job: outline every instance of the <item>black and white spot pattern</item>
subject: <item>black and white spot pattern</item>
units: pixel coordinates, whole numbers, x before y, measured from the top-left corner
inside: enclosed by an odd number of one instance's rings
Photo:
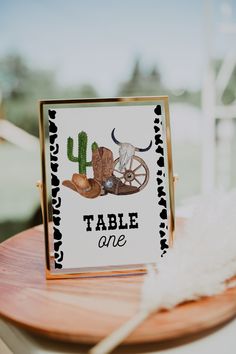
[[[63,267],[62,263],[64,254],[61,249],[62,243],[62,235],[59,229],[61,221],[60,212],[61,201],[60,192],[60,179],[54,174],[58,172],[58,159],[59,145],[57,142],[58,135],[57,133],[58,129],[55,123],[56,111],[54,110],[48,110],[49,118],[49,131],[50,153],[51,175],[52,197],[52,211],[54,228],[54,247],[55,269],[60,269]],[[165,171],[164,148],[162,129],[162,112],[161,105],[157,105],[153,112],[158,116],[154,119],[155,142],[157,158],[157,169],[156,176],[158,203],[161,208],[160,215],[161,221],[159,227],[160,244],[162,252],[161,257],[165,254],[167,249],[169,248],[168,243],[168,227],[167,204],[165,181]]]
[[[49,132],[50,152],[51,176],[52,198],[52,211],[54,228],[54,245],[55,269],[62,269],[63,251],[60,249],[62,244],[62,235],[58,227],[60,226],[61,219],[60,214],[61,199],[60,194],[60,181],[54,173],[58,173],[58,159],[59,145],[57,141],[58,134],[57,133],[58,129],[55,123],[56,111],[54,110],[48,110],[49,118]]]
[[[166,194],[165,179],[165,168],[164,151],[164,147],[162,129],[162,110],[161,105],[157,105],[153,112],[157,115],[154,121],[155,142],[157,158],[157,170],[156,174],[157,190],[157,194],[159,202],[157,203],[160,205],[161,209],[159,216],[160,216],[161,220],[159,227],[160,231],[159,230],[160,240],[160,244],[162,252],[161,257],[165,254],[167,249],[169,248],[168,243],[167,234],[168,236],[168,227],[167,204]]]

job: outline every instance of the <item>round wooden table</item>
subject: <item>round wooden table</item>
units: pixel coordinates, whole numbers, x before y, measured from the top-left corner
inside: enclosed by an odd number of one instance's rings
[[[38,226],[14,236],[0,245],[0,315],[14,324],[38,334],[48,337],[71,342],[92,344],[100,340],[109,334],[136,313],[139,303],[139,295],[143,280],[143,275],[131,276],[73,279],[45,280],[44,255],[44,239],[42,226]],[[131,344],[166,341],[198,334],[213,328],[233,318],[236,313],[236,288],[232,288],[223,294],[210,298],[206,298],[196,302],[185,303],[170,311],[160,311],[149,318],[128,337],[124,342]]]

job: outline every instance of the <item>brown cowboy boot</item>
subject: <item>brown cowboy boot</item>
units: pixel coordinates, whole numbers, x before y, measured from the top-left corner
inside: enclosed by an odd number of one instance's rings
[[[125,185],[120,179],[113,175],[114,176],[109,177],[103,184],[104,190],[109,193],[119,195],[126,195],[136,193],[139,191],[138,187],[134,186]]]

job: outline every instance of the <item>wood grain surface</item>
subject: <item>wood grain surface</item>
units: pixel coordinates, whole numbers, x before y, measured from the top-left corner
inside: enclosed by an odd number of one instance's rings
[[[45,280],[43,231],[41,226],[23,232],[4,242],[0,246],[0,315],[16,324],[36,333],[66,341],[86,343],[95,343],[106,336],[135,314],[139,303],[139,293],[143,279],[143,275],[117,277],[50,280]],[[164,311],[157,313],[149,318],[126,339],[125,343],[143,343],[160,341],[178,338],[188,335],[192,335],[212,328],[234,317],[236,313],[236,288],[232,288],[223,294],[196,302],[185,303],[171,311]]]

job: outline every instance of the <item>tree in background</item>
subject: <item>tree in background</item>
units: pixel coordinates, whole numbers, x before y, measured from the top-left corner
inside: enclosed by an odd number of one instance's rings
[[[163,95],[168,95],[171,102],[182,102],[189,103],[195,105],[200,106],[200,91],[196,92],[192,92],[185,89],[181,89],[173,91],[168,88],[163,84],[162,79],[160,72],[156,66],[153,66],[150,70],[144,71],[141,67],[139,58],[134,63],[133,69],[130,77],[126,82],[122,83],[118,91],[118,96],[134,96]]]
[[[38,117],[37,102],[41,99],[56,99],[94,97],[98,96],[95,90],[91,85],[86,84],[76,87],[69,87],[65,88],[61,87],[57,84],[55,72],[47,70],[34,69],[30,67],[24,58],[17,54],[12,54],[0,59],[0,90],[3,96],[4,102],[5,118],[26,131],[38,137]]]
[[[163,95],[165,90],[161,81],[161,77],[159,72],[155,66],[146,74],[141,68],[139,59],[137,59],[134,64],[134,66],[130,78],[126,82],[122,83],[118,92],[119,96],[154,95]]]

